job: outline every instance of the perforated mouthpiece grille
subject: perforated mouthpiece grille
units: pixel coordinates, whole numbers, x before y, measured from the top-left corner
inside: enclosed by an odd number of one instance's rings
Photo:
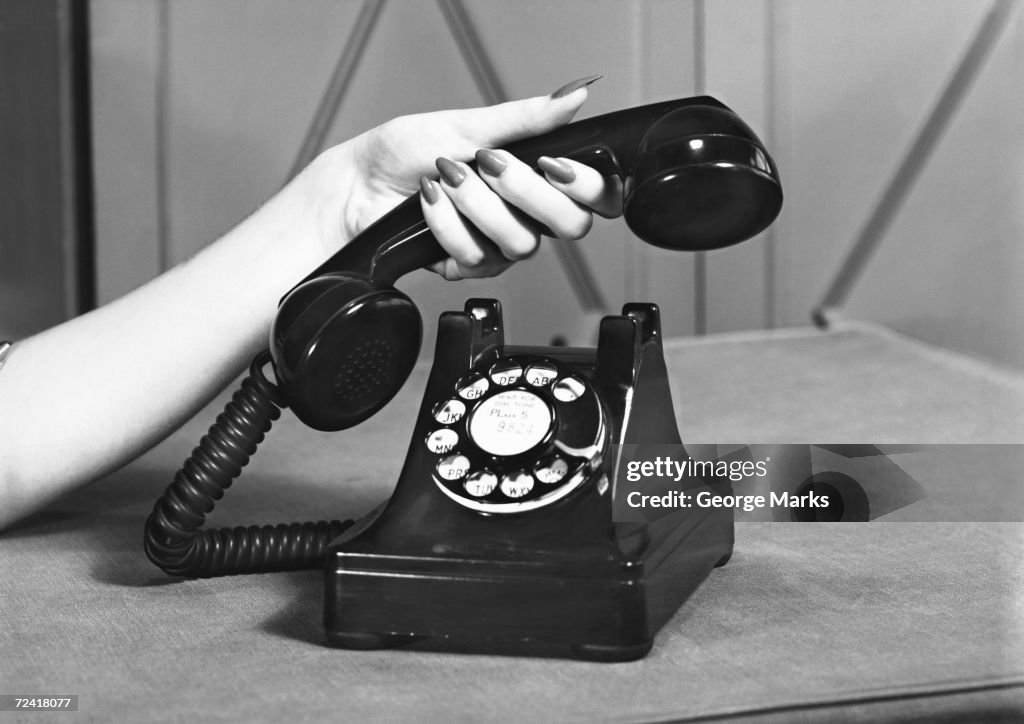
[[[337,399],[352,402],[362,402],[368,398],[378,396],[383,388],[390,388],[393,384],[393,350],[391,344],[384,338],[375,338],[363,341],[345,357],[335,378],[334,388]]]

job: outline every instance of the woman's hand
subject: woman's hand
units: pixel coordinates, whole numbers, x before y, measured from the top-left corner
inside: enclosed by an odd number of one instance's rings
[[[578,239],[590,229],[593,212],[609,217],[621,214],[621,185],[616,178],[607,179],[593,169],[567,159],[541,159],[543,177],[500,147],[516,140],[542,134],[570,121],[587,97],[586,86],[595,79],[587,78],[569,84],[553,94],[476,109],[446,111],[399,117],[321,154],[302,175],[310,178],[323,254],[331,254],[412,193],[419,191],[425,220],[450,257],[431,268],[449,280],[494,275],[536,251],[542,232],[563,239]],[[478,168],[476,172],[465,163],[475,158]]]

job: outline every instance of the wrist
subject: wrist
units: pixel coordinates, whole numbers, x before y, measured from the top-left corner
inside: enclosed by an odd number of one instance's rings
[[[335,253],[353,239],[358,210],[353,200],[360,195],[355,191],[359,180],[355,171],[354,148],[350,141],[332,147],[322,152],[289,184],[304,209],[306,220],[313,226],[312,239],[318,246],[319,263]]]

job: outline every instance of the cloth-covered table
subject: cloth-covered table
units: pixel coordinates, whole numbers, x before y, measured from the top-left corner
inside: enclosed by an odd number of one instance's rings
[[[713,573],[663,630],[646,660],[622,664],[404,651],[348,651],[323,645],[321,572],[307,571],[200,580],[171,580],[146,561],[141,546],[144,520],[169,480],[218,412],[227,394],[142,459],[0,535],[0,694],[78,694],[78,714],[0,714],[0,722],[23,715],[26,721],[664,721],[740,719],[759,721],[916,720],[1017,720],[1024,716],[1024,612],[1021,604],[1024,539],[1021,447],[1024,436],[1024,376],[867,326],[847,325],[828,332],[797,330],[670,341],[666,347],[682,438],[689,443],[946,443],[940,454],[920,456],[910,473],[927,489],[928,498],[870,523],[739,523],[733,561]],[[371,421],[349,432],[313,433],[286,413],[208,522],[216,526],[358,516],[387,496],[399,472],[428,368],[421,364],[399,396]]]

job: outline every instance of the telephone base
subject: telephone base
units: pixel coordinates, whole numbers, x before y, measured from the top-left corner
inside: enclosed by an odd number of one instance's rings
[[[371,553],[340,541],[331,548],[326,576],[325,626],[329,643],[345,649],[402,649],[573,658],[597,662],[625,662],[642,658],[650,652],[655,634],[715,568],[728,562],[734,544],[731,514],[682,512],[643,525],[617,524],[606,545],[566,551],[520,551],[501,560],[463,555],[451,556]]]
[[[630,304],[602,321],[597,349],[511,346],[504,344],[500,308],[496,300],[470,299],[463,313],[445,313],[439,325],[437,350],[405,464],[391,499],[336,538],[327,549],[324,622],[329,642],[346,648],[402,648],[580,658],[595,661],[630,661],[647,655],[656,634],[710,573],[730,557],[734,539],[733,509],[687,507],[628,512],[617,507],[631,487],[625,471],[627,455],[667,457],[679,470],[689,457],[679,438],[662,348],[659,311],[654,304]],[[728,478],[694,478],[685,485],[709,487],[719,494],[732,492]]]
[[[372,634],[353,632],[328,632],[327,639],[329,645],[339,648],[353,650],[382,650],[401,648],[408,650],[462,652],[470,652],[476,654],[514,655],[527,653],[539,657],[570,657],[585,661],[601,663],[620,663],[643,659],[653,648],[653,638],[631,645],[572,644],[559,647],[538,644],[533,646],[498,641],[484,642],[477,641],[470,647],[444,637],[437,639],[431,637],[394,634]]]

